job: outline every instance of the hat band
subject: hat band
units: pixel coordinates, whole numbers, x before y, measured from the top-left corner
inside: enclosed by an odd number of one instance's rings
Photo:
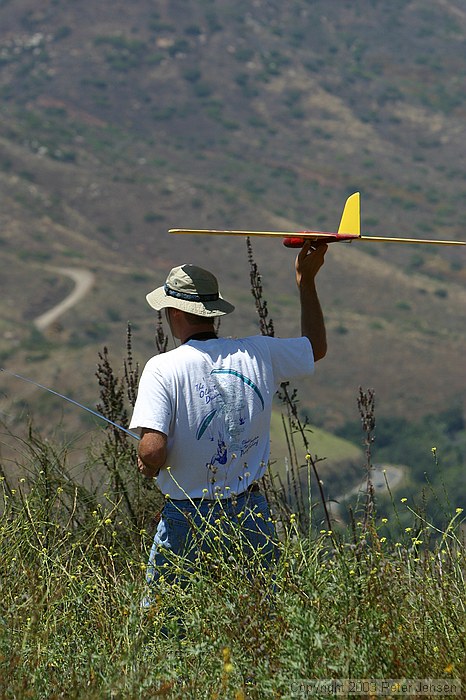
[[[164,290],[167,296],[170,296],[179,299],[187,301],[196,302],[203,302],[216,301],[220,298],[218,293],[210,294],[189,294],[176,291],[172,289],[166,284],[164,286]]]

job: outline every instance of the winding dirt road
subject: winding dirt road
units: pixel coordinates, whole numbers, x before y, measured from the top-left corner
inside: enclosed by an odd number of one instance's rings
[[[380,493],[386,494],[396,489],[403,479],[406,466],[402,465],[388,464],[373,465],[371,478],[375,494]],[[337,514],[342,505],[349,497],[359,494],[363,497],[366,492],[367,484],[367,480],[365,477],[358,485],[338,497],[332,505]]]
[[[54,272],[68,276],[75,282],[75,286],[71,293],[55,306],[35,319],[34,324],[39,331],[43,331],[64,313],[71,308],[85,296],[89,292],[93,285],[95,280],[95,275],[89,270],[78,268],[48,268]]]

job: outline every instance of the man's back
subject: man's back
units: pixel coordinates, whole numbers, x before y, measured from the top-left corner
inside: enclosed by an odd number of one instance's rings
[[[269,429],[273,395],[281,382],[296,377],[311,374],[313,370],[312,351],[308,338],[281,339],[256,336],[250,338],[236,339],[223,338],[200,341],[192,340],[173,351],[152,358],[147,364],[142,375],[131,426],[160,431],[168,436],[167,469],[162,469],[158,477],[158,484],[162,491],[175,499],[226,497],[245,491],[248,486],[263,475],[269,456]]]

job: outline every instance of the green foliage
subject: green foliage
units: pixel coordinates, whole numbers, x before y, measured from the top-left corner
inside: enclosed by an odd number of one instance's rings
[[[23,341],[23,348],[28,351],[33,351],[43,353],[47,353],[51,348],[51,344],[49,340],[43,335],[43,333],[34,327],[30,331],[29,337]]]
[[[250,561],[238,548],[237,533],[229,535],[233,558],[214,548],[189,570],[182,558],[175,558],[172,565],[179,578],[173,583],[161,582],[151,608],[143,613],[139,604],[145,593],[144,574],[147,549],[146,533],[129,527],[121,499],[108,492],[100,496],[72,483],[64,469],[64,454],[32,435],[24,446],[31,456],[16,487],[0,475],[0,694],[5,697],[23,697],[25,688],[31,697],[65,696],[69,698],[144,697],[242,698],[299,697],[301,685],[314,678],[460,678],[465,674],[464,549],[458,535],[459,513],[440,534],[415,516],[411,527],[400,530],[395,541],[389,541],[384,532],[387,523],[373,517],[365,524],[355,523],[353,535],[336,545],[326,530],[313,537],[300,536],[295,515],[277,543],[282,554],[276,567],[266,570],[259,555]]]
[[[192,67],[187,69],[184,73],[183,77],[184,77],[186,81],[194,83],[198,81],[200,79],[201,75],[201,71],[196,67]]]
[[[185,53],[189,51],[190,46],[188,41],[184,39],[177,39],[173,44],[169,46],[168,51],[171,56],[176,56],[177,54],[181,54]]]
[[[58,28],[54,34],[54,39],[57,41],[62,40],[68,37],[72,34],[72,28],[67,25],[63,25],[59,27]]]
[[[147,52],[147,47],[145,42],[135,39],[131,39],[119,34],[118,35],[100,36],[96,37],[94,41],[96,46],[102,45],[110,48],[106,54],[106,58],[111,68],[117,71],[124,72],[141,65]]]
[[[213,91],[211,86],[205,82],[200,81],[196,81],[193,86],[193,90],[196,97],[201,98],[206,98],[211,95]]]
[[[238,47],[235,51],[234,55],[237,60],[241,62],[250,62],[254,55],[254,51],[252,48],[242,47]]]
[[[148,20],[148,24],[149,28],[155,32],[176,32],[176,27],[170,23],[166,22],[160,18],[160,12],[153,10],[150,15]]]
[[[222,30],[222,25],[220,22],[216,13],[213,9],[208,9],[205,14],[205,18],[208,29],[211,33],[218,32]]]
[[[107,315],[108,319],[112,322],[117,322],[121,321],[121,313],[120,309],[113,307],[108,307],[107,310]]]
[[[409,263],[409,267],[414,270],[422,268],[424,264],[425,260],[424,261],[424,256],[420,254],[415,254],[413,255],[412,255]]]
[[[184,31],[186,35],[194,36],[198,36],[202,34],[202,29],[197,25],[195,25],[191,24],[186,27]]]
[[[22,250],[17,253],[20,260],[34,260],[40,262],[46,262],[50,260],[52,256],[50,251],[42,250]]]
[[[435,415],[429,415],[417,422],[395,417],[384,417],[378,421],[375,438],[375,455],[377,463],[385,463],[406,465],[406,474],[408,479],[403,495],[411,495],[419,501],[428,499],[423,506],[430,517],[434,517],[440,528],[445,518],[445,511],[448,507],[439,503],[443,501],[452,508],[460,507],[466,508],[465,490],[464,459],[466,443],[466,429],[462,405],[458,402],[445,411]],[[341,436],[358,444],[359,425],[352,422],[347,424],[336,432]]]

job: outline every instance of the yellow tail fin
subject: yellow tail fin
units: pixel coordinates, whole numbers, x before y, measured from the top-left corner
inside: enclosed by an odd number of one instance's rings
[[[346,202],[341,219],[338,231],[338,234],[353,234],[359,237],[361,236],[360,229],[360,193],[356,192],[349,197]]]

